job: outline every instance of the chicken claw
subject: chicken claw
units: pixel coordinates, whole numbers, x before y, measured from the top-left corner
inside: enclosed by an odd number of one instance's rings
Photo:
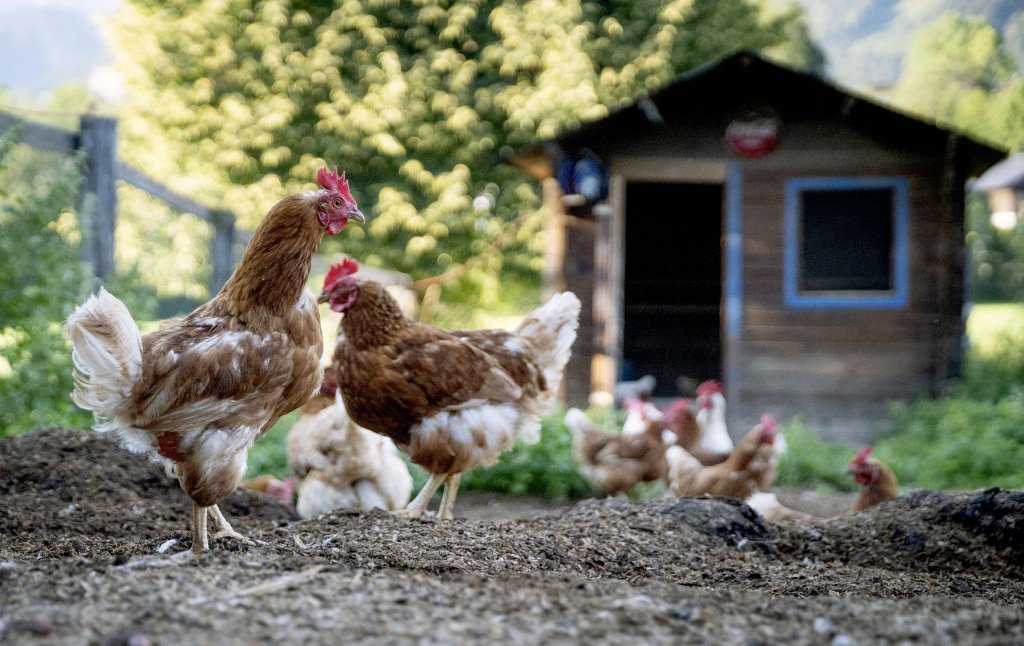
[[[422,517],[425,513],[428,505],[433,495],[437,489],[445,480],[447,476],[436,474],[431,474],[429,481],[424,485],[416,497],[403,509],[391,512],[394,516],[406,518]]]
[[[249,546],[266,545],[266,542],[253,539],[244,536],[235,531],[219,509],[217,505],[213,505],[207,509],[215,533],[212,538],[231,538],[239,541],[244,544]]]

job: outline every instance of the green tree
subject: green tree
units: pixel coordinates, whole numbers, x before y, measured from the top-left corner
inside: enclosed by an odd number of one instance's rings
[[[790,11],[770,15],[752,0],[555,1],[551,0],[341,0],[331,3],[291,0],[130,0],[113,25],[131,98],[122,118],[122,157],[197,199],[231,208],[250,227],[282,193],[308,188],[318,166],[327,161],[348,171],[357,199],[369,208],[371,222],[327,243],[327,250],[344,250],[367,263],[401,269],[418,278],[439,274],[491,248],[500,235],[509,238],[501,251],[476,262],[459,284],[446,286],[446,297],[476,301],[489,308],[515,297],[515,290],[484,290],[504,276],[503,285],[535,286],[540,263],[538,198],[530,180],[501,162],[500,151],[555,134],[565,127],[600,116],[686,70],[740,48],[763,49],[781,44],[800,16]]]
[[[1019,143],[1024,135],[1024,113],[1020,112],[1019,96],[1024,86],[1013,59],[1006,49],[998,31],[982,18],[968,18],[949,12],[919,30],[914,37],[906,57],[903,71],[890,98],[901,107],[935,118],[990,141],[1014,141]]]
[[[69,397],[72,386],[70,353],[61,331],[61,323],[84,294],[89,275],[87,269],[78,259],[76,218],[71,208],[79,183],[79,175],[74,160],[41,153],[13,145],[18,132],[16,128],[0,138],[0,255],[4,260],[5,270],[0,273],[0,411],[0,437],[48,425],[76,426],[86,424],[89,418],[72,404]]]

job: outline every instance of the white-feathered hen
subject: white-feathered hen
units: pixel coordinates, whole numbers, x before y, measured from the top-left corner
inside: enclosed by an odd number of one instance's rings
[[[289,431],[286,442],[288,463],[299,483],[296,509],[304,519],[338,509],[380,509],[392,511],[402,508],[409,502],[413,483],[407,467],[390,439],[358,426],[348,416],[335,383],[332,368],[327,367],[321,391],[301,409],[301,415]]]

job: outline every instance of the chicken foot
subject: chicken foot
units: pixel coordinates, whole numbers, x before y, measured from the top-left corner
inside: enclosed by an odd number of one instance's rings
[[[216,505],[205,507],[193,504],[193,539],[192,552],[196,554],[209,550],[209,541],[210,537],[207,528],[207,516],[212,524],[214,533],[213,539],[225,537],[235,539],[249,546],[265,545],[265,542],[248,538],[235,531]]]
[[[461,477],[461,473],[455,473],[449,475],[445,481],[445,486],[438,512],[438,518],[444,520],[451,520],[454,518],[453,513],[455,499],[460,485]]]
[[[219,509],[217,504],[207,508],[210,520],[212,522],[214,531],[213,539],[225,537],[235,539],[245,544],[250,546],[261,545],[267,544],[263,541],[259,541],[243,536],[235,531]]]
[[[432,473],[429,480],[423,487],[415,498],[403,509],[392,512],[393,515],[401,517],[419,517],[423,515],[433,495],[437,489],[445,480],[447,476]]]

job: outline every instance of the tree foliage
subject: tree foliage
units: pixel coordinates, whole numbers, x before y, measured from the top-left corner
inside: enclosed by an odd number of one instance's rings
[[[1024,142],[1024,79],[998,31],[983,18],[970,18],[948,12],[920,29],[914,37],[906,58],[903,70],[891,96],[892,100],[903,108],[937,119],[989,141],[1004,143],[1011,148],[1019,148]]]
[[[407,271],[417,278],[438,274],[483,252],[510,226],[519,227],[501,252],[476,263],[462,284],[446,293],[492,307],[499,304],[498,276],[535,285],[539,268],[541,216],[533,183],[502,161],[502,152],[604,114],[642,93],[663,85],[683,71],[740,48],[762,49],[780,45],[789,34],[807,34],[794,11],[766,14],[751,0],[446,0],[343,0],[333,3],[292,0],[130,0],[113,25],[131,98],[122,121],[122,157],[188,194],[232,209],[250,226],[285,192],[309,188],[316,169],[326,161],[348,171],[356,197],[372,216],[365,228],[353,227],[327,249],[342,249],[367,263]]]
[[[81,425],[89,419],[72,404],[68,395],[72,388],[70,353],[61,331],[61,324],[84,293],[89,272],[78,259],[77,244],[78,234],[72,209],[79,178],[75,160],[36,152],[13,145],[19,132],[15,129],[0,138],[0,257],[4,257],[4,271],[0,272],[0,310],[4,315],[0,325],[0,437],[48,425]]]

